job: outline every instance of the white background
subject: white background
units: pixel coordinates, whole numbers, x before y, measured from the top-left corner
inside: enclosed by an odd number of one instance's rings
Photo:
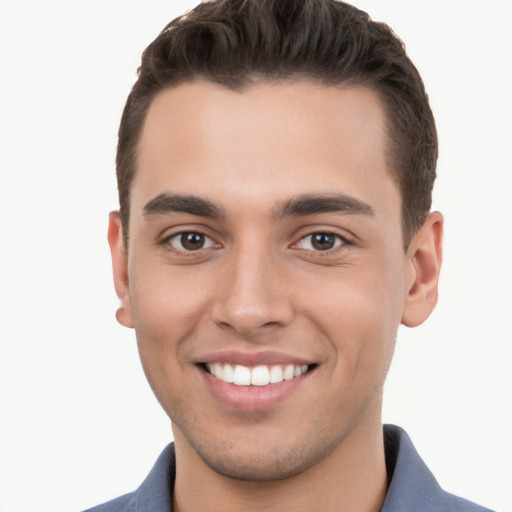
[[[0,116],[1,124],[0,171],[0,512],[55,512],[79,510],[134,489],[143,480],[160,451],[171,439],[170,423],[151,394],[140,367],[133,332],[117,325],[114,318],[117,303],[112,284],[106,238],[107,212],[117,207],[114,163],[117,127],[124,102],[134,78],[141,51],[168,21],[194,4],[190,1],[51,1],[4,0],[0,2]],[[360,0],[357,5],[390,24],[406,43],[409,52],[423,75],[437,119],[441,152],[435,206],[446,215],[445,257],[439,306],[427,324],[414,330],[400,329],[396,356],[387,384],[384,420],[402,425],[444,488],[502,512],[512,512],[512,200],[512,50],[511,46],[512,2],[504,0],[473,1],[420,1]]]

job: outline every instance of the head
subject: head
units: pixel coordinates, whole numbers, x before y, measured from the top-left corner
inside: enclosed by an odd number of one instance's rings
[[[436,303],[442,228],[441,215],[428,213],[436,154],[435,129],[421,80],[393,33],[351,6],[330,0],[220,0],[203,4],[169,25],[144,53],[139,77],[127,102],[120,129],[118,162],[121,214],[112,213],[109,226],[116,290],[122,302],[117,317],[124,326],[135,327],[143,368],[158,399],[172,420],[179,460],[240,480],[277,480],[297,475],[328,460],[364,459],[370,446],[379,452],[380,413],[383,384],[390,364],[399,323],[415,326],[426,320]]]
[[[367,14],[351,5],[334,0],[217,0],[212,2],[205,2],[168,24],[144,52],[138,78],[128,98],[121,121],[116,163],[120,203],[120,214],[127,244],[130,213],[130,188],[137,169],[138,143],[149,106],[157,94],[169,87],[196,80],[204,80],[234,90],[243,90],[254,84],[284,80],[304,80],[328,86],[362,86],[378,94],[386,114],[388,170],[400,188],[402,203],[402,230],[405,249],[416,230],[423,224],[430,208],[438,151],[435,123],[421,77],[405,51],[404,45],[387,25],[373,21]]]

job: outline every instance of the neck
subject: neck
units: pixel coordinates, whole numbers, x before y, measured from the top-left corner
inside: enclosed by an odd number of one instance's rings
[[[175,512],[194,512],[204,510],[211,512],[246,512],[292,510],[296,512],[307,512],[320,509],[324,512],[378,512],[381,508],[387,492],[387,484],[382,427],[379,416],[377,421],[373,420],[359,425],[328,457],[299,474],[284,480],[252,482],[234,480],[220,475],[205,465],[178,429],[174,428],[177,466],[175,487],[173,496]]]

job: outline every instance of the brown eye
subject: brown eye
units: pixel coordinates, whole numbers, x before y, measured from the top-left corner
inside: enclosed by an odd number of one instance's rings
[[[205,239],[204,235],[196,233],[183,233],[181,235],[180,242],[184,249],[192,251],[200,249],[205,245]]]
[[[335,248],[341,245],[346,243],[346,240],[339,236],[331,233],[319,232],[305,236],[301,240],[299,246],[302,249],[313,251],[327,251]]]
[[[215,243],[212,239],[202,233],[194,232],[182,232],[168,238],[167,241],[174,249],[185,252],[197,251],[203,249],[214,247]]]
[[[332,249],[335,245],[336,239],[333,235],[322,233],[318,233],[311,236],[311,245],[316,249],[321,251],[326,250]]]

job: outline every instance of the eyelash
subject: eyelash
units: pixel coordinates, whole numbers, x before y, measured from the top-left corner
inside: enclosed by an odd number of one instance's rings
[[[201,253],[204,249],[211,249],[220,247],[220,245],[209,236],[202,232],[190,230],[191,231],[181,231],[177,233],[173,233],[163,239],[160,244],[169,248],[175,252],[181,254],[193,255]],[[316,255],[323,255],[331,254],[338,251],[342,247],[351,245],[350,240],[336,233],[325,231],[315,231],[301,237],[298,242],[294,243],[291,247],[293,249],[302,249]],[[334,247],[323,249],[314,248],[312,239],[315,235],[334,239]],[[183,246],[183,239],[184,235],[200,237],[205,241],[202,246],[196,249],[188,249]],[[304,241],[310,238],[309,248],[301,247]],[[176,246],[173,240],[177,240],[177,243],[181,244],[181,248]]]
[[[319,256],[327,255],[336,252],[342,248],[351,245],[351,243],[347,238],[335,233],[327,231],[315,231],[304,236],[300,238],[299,242],[293,245],[292,248],[302,248],[302,249]],[[334,246],[323,250],[313,247],[313,243],[312,237],[321,235],[320,236],[324,237],[334,238]],[[311,239],[309,243],[311,248],[298,247],[303,243],[307,238]]]
[[[205,249],[211,249],[216,247],[214,246],[219,246],[211,237],[199,231],[192,231],[181,231],[177,233],[174,233],[164,238],[160,243],[165,246],[180,254],[189,254],[191,255],[196,254]],[[194,250],[183,247],[183,239],[184,235],[202,237],[204,240],[204,245]],[[182,246],[181,248],[175,246],[172,242],[176,238]]]

